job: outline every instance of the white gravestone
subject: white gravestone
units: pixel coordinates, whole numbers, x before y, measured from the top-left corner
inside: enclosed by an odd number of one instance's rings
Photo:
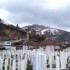
[[[21,59],[21,70],[26,70],[26,63],[24,58],[22,61]]]
[[[61,65],[61,69],[66,69],[66,59],[64,51],[60,52],[60,57]]]
[[[33,70],[46,70],[46,54],[45,54],[41,52],[36,52],[38,53],[34,55],[33,60],[34,61],[33,64]]]
[[[16,61],[17,60],[13,59],[13,70],[16,70]]]
[[[8,70],[8,59],[5,59],[5,70]]]
[[[56,55],[56,70],[60,70],[60,66],[59,55]]]

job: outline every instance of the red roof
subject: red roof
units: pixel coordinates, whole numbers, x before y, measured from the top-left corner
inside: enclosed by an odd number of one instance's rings
[[[58,45],[57,42],[51,39],[46,39],[40,43],[40,46],[52,45]]]

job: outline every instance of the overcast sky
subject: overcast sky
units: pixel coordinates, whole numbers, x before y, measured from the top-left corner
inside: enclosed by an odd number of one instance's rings
[[[19,24],[19,26],[24,27],[22,26],[34,24],[39,24],[52,27],[54,28],[58,28],[66,30],[70,32],[70,0],[0,0],[0,18],[1,18],[6,21],[10,24],[16,25]]]

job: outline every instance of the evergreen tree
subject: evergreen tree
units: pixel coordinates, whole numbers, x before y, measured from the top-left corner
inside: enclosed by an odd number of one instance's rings
[[[19,29],[19,25],[17,23],[16,28]]]

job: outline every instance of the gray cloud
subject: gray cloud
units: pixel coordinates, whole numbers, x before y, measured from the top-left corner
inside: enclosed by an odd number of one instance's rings
[[[52,25],[56,25],[55,26],[66,28],[64,27],[69,28],[70,28],[70,7],[69,9],[70,6],[67,6],[64,10],[64,8],[56,10],[51,10],[47,8],[43,8],[43,7],[39,5],[40,4],[35,1],[34,3],[33,0],[10,0],[2,4],[0,4],[0,8],[3,8],[10,12],[10,15],[7,19],[15,23],[26,23],[24,22],[34,24],[40,24],[48,26],[50,25],[52,28]]]

